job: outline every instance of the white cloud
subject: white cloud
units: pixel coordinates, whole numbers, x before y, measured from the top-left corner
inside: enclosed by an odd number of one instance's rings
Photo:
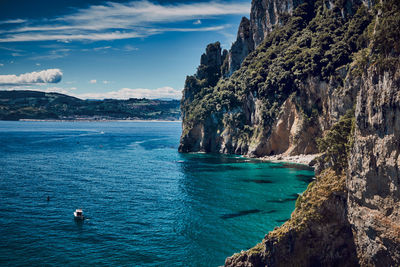
[[[141,98],[156,99],[163,98],[167,98],[180,99],[182,95],[181,90],[177,90],[170,87],[161,87],[163,88],[151,89],[145,89],[139,88],[137,89],[123,88],[117,91],[113,91],[101,93],[95,93],[75,94],[74,96],[84,99],[103,99],[107,98],[118,99]]]
[[[102,51],[107,50],[113,47],[109,46],[105,46],[103,47],[96,47],[92,49],[95,51]]]
[[[0,42],[13,42],[34,41],[64,41],[68,43],[73,40],[89,40],[93,41],[108,40],[129,39],[132,38],[145,37],[144,35],[140,35],[134,32],[127,33],[123,33],[116,31],[117,32],[105,33],[79,34],[51,34],[47,33],[43,34],[30,33],[22,34],[17,34],[4,38],[0,38]]]
[[[119,40],[123,39],[140,38],[146,37],[152,35],[160,34],[166,32],[194,32],[215,31],[224,29],[227,26],[212,26],[214,27],[191,28],[138,28],[134,31],[126,32],[122,32],[118,31],[105,33],[93,33],[71,34],[63,34],[41,33],[39,34],[35,33],[31,33],[11,34],[4,38],[0,38],[0,43],[11,42],[39,41],[58,41],[68,43],[74,40],[100,41]]]
[[[202,23],[200,19],[197,20],[192,23],[195,25],[200,25]]]
[[[97,82],[97,80],[95,79],[93,79],[89,81],[91,84],[96,84]]]
[[[102,5],[93,5],[83,9],[79,9],[74,13],[53,19],[46,19],[30,25],[16,28],[12,30],[2,31],[3,35],[0,39],[0,42],[10,42],[33,41],[56,40],[64,42],[68,42],[74,40],[89,40],[93,41],[102,40],[111,40],[133,38],[139,38],[168,31],[212,31],[219,30],[220,26],[196,28],[172,28],[167,25],[170,23],[195,20],[195,24],[201,24],[201,19],[212,18],[225,15],[244,15],[249,14],[250,8],[250,3],[244,2],[237,3],[227,2],[215,2],[217,1],[194,3],[158,4],[143,0],[124,3],[107,2]]]
[[[104,79],[103,84],[109,84],[109,81],[105,80]]]
[[[0,24],[18,24],[26,22],[26,20],[22,19],[12,19],[8,20],[0,21]]]
[[[0,62],[0,67],[3,67],[5,65],[1,63]]]
[[[38,66],[42,65],[39,63],[34,64],[37,66]]]
[[[22,50],[9,47],[6,47],[0,46],[0,49],[8,51],[17,52],[26,52]]]
[[[61,81],[63,75],[60,69],[48,69],[43,71],[27,73],[19,75],[0,75],[0,86],[3,85],[23,85],[36,84],[53,83],[57,83]]]

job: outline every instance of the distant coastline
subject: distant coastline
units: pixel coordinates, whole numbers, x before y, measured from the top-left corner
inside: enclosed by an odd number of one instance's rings
[[[181,119],[180,105],[180,100],[145,99],[145,98],[138,99],[134,98],[123,100],[116,99],[90,100],[85,100],[58,93],[48,93],[37,91],[21,90],[15,91],[0,91],[0,120],[13,121],[25,120],[26,121],[111,121],[119,120],[124,121],[178,121]]]
[[[130,119],[20,119],[17,121],[26,122],[183,122],[180,120],[150,120]]]

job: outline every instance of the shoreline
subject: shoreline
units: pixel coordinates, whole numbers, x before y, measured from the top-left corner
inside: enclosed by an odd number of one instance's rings
[[[277,163],[283,163],[300,164],[310,166],[310,163],[316,158],[321,155],[320,153],[318,154],[302,154],[293,156],[289,156],[281,154],[276,155],[259,157],[260,160],[265,161]]]

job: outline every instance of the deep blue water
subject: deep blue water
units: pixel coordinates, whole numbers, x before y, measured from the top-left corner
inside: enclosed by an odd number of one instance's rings
[[[313,171],[282,168],[281,164],[265,163],[240,157],[202,154],[179,154],[177,150],[181,128],[180,122],[0,122],[0,265],[23,265],[27,266],[57,265],[156,266],[212,266],[223,265],[226,256],[247,249],[260,242],[266,233],[289,217],[294,208],[296,194],[304,191]],[[73,210],[82,207],[88,219],[81,224],[73,220]]]

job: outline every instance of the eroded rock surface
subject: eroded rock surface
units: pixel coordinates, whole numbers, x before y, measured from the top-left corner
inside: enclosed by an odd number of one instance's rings
[[[358,255],[362,265],[379,266],[394,266],[400,264],[400,72],[398,67],[397,72],[391,75],[387,72],[383,75],[379,75],[376,71],[370,71],[364,79],[357,99],[355,141],[354,147],[351,154],[350,165],[347,182],[347,186],[349,191],[348,198],[349,221],[353,226]]]
[[[313,182],[297,201],[296,208],[292,215],[290,220],[278,228],[266,235],[262,242],[250,250],[238,253],[226,259],[225,266],[230,267],[236,266],[247,267],[270,266],[358,266],[358,262],[351,227],[347,219],[347,204],[345,184],[345,176],[337,177],[335,173],[331,170],[325,170],[322,174],[318,176],[316,182]]]
[[[398,1],[374,3],[368,0],[327,1],[253,0],[249,21],[243,18],[235,44],[229,52],[222,52],[218,43],[207,49],[196,75],[187,77],[182,101],[183,129],[179,151],[184,152],[199,151],[238,154],[258,157],[280,154],[288,156],[321,152],[321,157],[316,162],[316,179],[296,202],[296,208],[289,221],[265,236],[262,242],[251,249],[234,255],[226,260],[225,266],[400,266],[400,77],[398,31],[391,23],[397,23],[400,6]],[[324,152],[317,148],[317,139],[328,137],[332,139]],[[321,25],[330,30],[317,32]],[[330,36],[338,33],[335,40]],[[324,20],[333,22],[324,24]]]
[[[304,2],[305,1],[299,0],[253,0],[252,3],[250,19],[251,25],[251,30],[255,47],[256,46],[259,45],[264,39],[268,33],[272,30],[274,26],[284,23],[287,19],[292,13],[295,7]]]

